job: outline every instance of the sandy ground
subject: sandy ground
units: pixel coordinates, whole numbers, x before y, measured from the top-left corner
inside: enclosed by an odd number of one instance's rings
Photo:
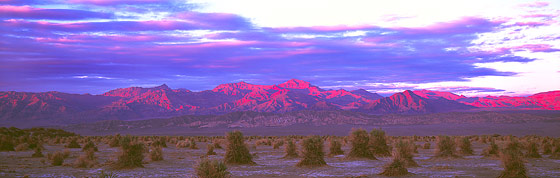
[[[124,170],[114,170],[107,164],[109,160],[115,160],[120,148],[111,148],[104,144],[98,144],[100,151],[95,153],[100,164],[94,168],[74,168],[70,165],[82,154],[81,149],[69,149],[71,152],[70,157],[65,160],[63,166],[51,166],[49,162],[41,163],[47,158],[31,158],[33,151],[9,152],[0,152],[0,177],[21,177],[25,175],[32,177],[95,177],[100,171],[112,172],[121,177],[194,177],[194,167],[199,159],[206,153],[206,143],[198,142],[199,149],[177,148],[172,144],[168,144],[169,148],[164,148],[164,161],[151,162],[147,156],[144,160],[144,168],[140,168]],[[354,176],[383,177],[378,175],[383,170],[383,166],[391,162],[391,157],[378,157],[379,160],[353,159],[345,159],[343,155],[325,158],[328,166],[316,168],[300,168],[295,166],[300,159],[284,159],[284,146],[274,150],[272,146],[261,146],[256,149],[250,148],[251,153],[257,156],[253,159],[258,165],[229,165],[228,169],[233,177],[257,178],[262,177],[350,177]],[[486,144],[473,142],[475,156],[466,156],[456,159],[433,159],[435,143],[431,142],[431,149],[418,149],[419,153],[415,154],[414,158],[421,167],[408,168],[411,175],[405,177],[497,177],[503,169],[499,160],[486,158],[479,156]],[[547,154],[544,158],[534,159],[525,159],[529,177],[560,177],[560,160],[549,159]],[[46,149],[44,154],[64,149],[62,145],[44,145]],[[210,156],[211,159],[223,159],[226,150],[216,149],[218,155]],[[349,147],[344,145],[343,150],[348,154]],[[419,146],[425,142],[416,142]],[[325,144],[325,151],[329,145]],[[254,141],[248,144],[253,145]]]

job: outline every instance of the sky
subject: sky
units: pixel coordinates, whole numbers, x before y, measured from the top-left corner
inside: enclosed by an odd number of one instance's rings
[[[209,90],[220,84],[244,81],[249,83],[267,85],[278,84],[293,78],[304,80],[325,89],[362,89],[383,94],[420,89],[447,91],[468,96],[502,95],[521,96],[560,89],[560,1],[482,0],[455,1],[443,0],[340,1],[318,0],[286,0],[278,1],[256,0],[197,0],[191,1],[169,0],[66,0],[38,1],[0,0],[0,91],[16,91],[39,92],[52,91],[99,94],[112,89],[135,86],[150,87],[166,84],[172,88],[184,88],[194,91]]]

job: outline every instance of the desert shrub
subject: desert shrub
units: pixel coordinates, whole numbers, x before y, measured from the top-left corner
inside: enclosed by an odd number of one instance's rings
[[[55,166],[59,166],[63,164],[65,157],[66,159],[69,155],[69,153],[68,152],[58,151],[56,152],[47,154],[47,158],[50,160],[52,165]]]
[[[343,150],[341,149],[342,145],[339,141],[335,139],[331,139],[330,142],[329,152],[329,156],[340,155],[344,154]]]
[[[430,149],[431,148],[431,144],[429,142],[425,142],[423,146],[423,149]]]
[[[216,152],[214,150],[214,146],[212,144],[208,144],[207,147],[207,151],[206,155],[216,155]]]
[[[542,144],[543,154],[547,155],[552,153],[552,144],[549,142],[544,143]]]
[[[538,147],[536,143],[537,142],[534,142],[530,141],[527,146],[527,153],[525,155],[526,157],[531,158],[539,158],[543,157],[539,154],[538,150]]]
[[[78,144],[77,139],[72,139],[69,144],[68,144],[64,147],[69,148],[80,148],[82,147]]]
[[[296,145],[292,139],[289,139],[287,142],[287,144],[285,148],[286,156],[285,154],[284,158],[292,158],[299,157],[299,154],[298,156]]]
[[[284,145],[284,141],[283,140],[279,140],[275,142],[274,141],[273,148],[274,149],[278,149],[282,146]]]
[[[484,149],[482,155],[486,157],[498,157],[499,155],[499,151],[500,153],[498,145],[492,140],[487,148]]]
[[[413,156],[413,147],[415,147],[415,145],[410,142],[402,141],[400,141],[395,144],[395,148],[393,150],[393,159],[400,159],[402,164],[407,167],[415,167],[419,165],[414,161]]]
[[[189,149],[198,149],[197,145],[194,139],[190,139],[189,145]]]
[[[239,131],[228,132],[227,137],[228,145],[227,145],[224,159],[225,161],[223,162],[230,164],[255,164],[252,160],[252,156],[249,151],[245,143],[244,144],[244,139],[243,134]]]
[[[95,151],[94,150],[90,148],[91,149],[86,150],[83,154],[78,157],[74,163],[74,167],[81,168],[90,168],[94,166],[97,164],[95,155],[94,154]]]
[[[14,145],[12,137],[4,135],[3,134],[0,138],[0,151],[14,151]]]
[[[218,141],[214,141],[213,143],[213,147],[216,149],[222,149],[222,147]]]
[[[113,136],[109,142],[109,146],[112,147],[119,147],[120,145],[120,136],[118,135],[114,135],[116,136]]]
[[[207,159],[202,159],[204,160],[199,161],[198,165],[195,168],[197,176],[197,177],[202,178],[229,178],[231,174],[227,171],[227,167],[223,162],[215,160],[211,161]]]
[[[190,143],[188,141],[184,140],[181,140],[177,142],[176,145],[177,148],[185,148],[190,147]]]
[[[159,137],[159,139],[158,139],[151,144],[154,146],[160,146],[164,148],[167,148],[166,139],[165,137]]]
[[[560,144],[557,140],[554,144],[554,145],[549,158],[556,159],[560,159]]]
[[[296,165],[298,166],[323,166],[327,164],[324,160],[323,144],[323,140],[318,136],[312,136],[303,140],[302,145],[302,150],[303,148],[302,155],[303,159]]]
[[[159,161],[163,160],[163,154],[162,147],[159,143],[158,145],[152,146],[150,152],[150,157],[151,161]]]
[[[388,177],[399,176],[404,176],[409,174],[408,170],[406,168],[402,159],[397,159],[399,158],[394,157],[391,163],[385,166],[384,171],[379,175],[390,176]]]
[[[473,150],[471,146],[471,143],[468,137],[461,137],[463,138],[459,139],[458,144],[460,149],[459,150],[460,153],[464,155],[471,155],[473,154]]]
[[[499,178],[512,178],[510,177],[520,178],[529,177],[526,175],[526,171],[525,166],[522,159],[522,154],[519,148],[519,144],[514,141],[511,141],[505,149],[501,150],[500,157],[500,159],[504,168],[504,171],[500,174]]]
[[[441,135],[437,137],[437,142],[436,157],[445,157],[443,158],[450,157],[457,157],[456,153],[455,155],[456,150],[456,146],[449,136],[441,136]]]
[[[96,152],[98,151],[98,150],[97,146],[90,140],[91,141],[89,141],[83,146],[82,151],[94,150],[92,151]]]
[[[32,157],[43,157],[44,155],[42,153],[42,148],[40,147],[36,147],[34,150],[34,154],[33,152]]]
[[[352,148],[347,156],[349,158],[366,158],[376,160],[376,158],[369,148],[369,138],[368,134],[365,130],[361,129],[351,131],[350,140]]]
[[[373,154],[377,156],[390,156],[391,154],[385,137],[385,133],[383,130],[379,129],[373,129],[370,133],[369,146]]]
[[[120,144],[121,146],[121,151],[119,155],[118,154],[118,159],[114,166],[118,169],[134,168],[139,167],[143,167],[142,162],[142,161],[144,157],[143,153],[144,151],[144,146],[142,143],[136,142],[132,142],[131,137],[127,136],[123,138],[122,139]]]
[[[15,147],[15,151],[25,151],[29,149],[29,145],[26,143],[22,143],[20,144]]]

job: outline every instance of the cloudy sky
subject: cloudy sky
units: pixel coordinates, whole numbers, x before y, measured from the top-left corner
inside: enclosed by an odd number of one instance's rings
[[[125,0],[70,0],[36,1],[0,0],[0,91],[55,91],[99,94],[111,89],[134,86],[151,87],[165,83],[172,88],[184,88],[196,91],[211,89],[219,84],[243,81],[255,84],[277,84],[293,78],[305,80],[325,89],[366,89],[370,91],[387,94],[408,89],[428,89],[453,92],[470,96],[491,95],[523,95],[560,89],[560,1],[479,0],[457,1],[418,1],[414,0],[368,1],[289,0],[275,1],[253,0],[197,0],[193,1]]]

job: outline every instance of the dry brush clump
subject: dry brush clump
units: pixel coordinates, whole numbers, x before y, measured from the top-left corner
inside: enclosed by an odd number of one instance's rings
[[[342,145],[338,140],[333,138],[333,139],[330,140],[329,154],[328,154],[329,156],[342,155],[344,154],[343,150],[341,149]]]
[[[66,151],[55,151],[57,152],[47,154],[47,159],[50,160],[52,165],[55,166],[59,166],[63,164],[64,160],[64,159],[69,157],[69,151],[65,150]]]
[[[560,159],[560,140],[556,140],[554,143],[554,145],[550,154],[550,157],[548,158],[555,159]]]
[[[458,140],[457,142],[459,146],[459,150],[460,154],[465,155],[473,155],[473,150],[471,144],[471,143],[468,137],[463,137],[459,139]]]
[[[239,131],[234,131],[227,134],[227,138],[228,144],[226,148],[226,152],[224,158],[224,162],[228,164],[255,164],[252,160],[252,156],[249,151],[246,144],[244,143],[244,139],[243,134]]]
[[[522,155],[519,144],[515,140],[511,140],[505,149],[501,150],[500,157],[501,162],[503,167],[504,167],[504,171],[497,177],[500,178],[513,178],[511,177],[520,178],[526,178],[528,177],[526,171],[525,166],[523,162]]]
[[[395,157],[399,159],[403,162],[406,167],[417,167],[418,165],[415,160],[414,162],[413,155],[413,150],[415,145],[410,142],[402,141],[400,141],[395,144],[395,148],[393,150],[393,157]]]
[[[33,154],[32,153],[32,157],[36,158],[37,157],[44,157],[44,155],[42,153],[42,148],[40,147],[36,147]]]
[[[498,146],[493,139],[492,141],[491,139],[490,143],[487,148],[484,149],[482,155],[485,157],[491,157],[495,158],[499,157],[499,155],[500,151]]]
[[[164,160],[163,156],[163,152],[162,147],[164,147],[159,144],[155,145],[152,145],[151,148],[150,153],[150,157],[151,161],[159,161]]]
[[[302,145],[301,145],[303,150],[302,153],[302,159],[297,165],[297,166],[302,167],[310,167],[323,166],[327,164],[324,160],[323,141],[321,137],[319,136],[312,136],[303,140]]]
[[[377,159],[374,155],[370,149],[369,144],[369,137],[368,132],[362,129],[353,129],[351,132],[350,138],[351,146],[352,146],[350,151],[347,156],[349,158],[365,158],[375,160]]]
[[[98,150],[97,146],[93,143],[94,142],[90,140],[83,146],[82,151],[86,151],[93,150],[95,152],[99,151]]]
[[[10,136],[6,135],[2,135],[0,138],[0,151],[12,151],[16,150],[14,148],[13,138]]]
[[[208,144],[207,147],[207,151],[206,155],[216,155],[217,154],[214,150],[214,146],[212,144]]]
[[[64,147],[69,148],[81,148],[81,147],[77,141],[77,140],[78,139],[74,138],[69,142],[71,143],[69,143]]]
[[[383,130],[379,129],[373,129],[370,133],[369,146],[374,155],[379,156],[390,156],[391,154],[389,147],[387,144],[385,133]]]
[[[441,135],[437,137],[437,147],[435,157],[442,158],[451,158],[458,157],[456,154],[456,146],[455,144],[449,136],[441,136]]]
[[[95,150],[91,148],[87,150],[84,153],[78,157],[74,163],[74,167],[79,168],[89,168],[94,167],[97,163],[97,159],[94,154]]]
[[[527,151],[525,155],[528,158],[539,158],[543,157],[539,154],[538,150],[538,146],[536,142],[530,141],[529,142],[527,146]]]
[[[425,149],[430,149],[431,148],[431,144],[429,142],[425,142],[422,148]]]
[[[197,177],[202,178],[229,178],[231,174],[227,171],[227,167],[223,162],[215,160],[202,159],[195,168]]]
[[[287,142],[287,144],[285,148],[286,156],[285,154],[284,158],[295,158],[299,157],[299,156],[297,152],[297,147],[293,140],[294,139],[289,139]]]
[[[120,169],[126,169],[130,168],[143,167],[142,162],[142,161],[144,157],[144,144],[139,142],[132,141],[132,138],[129,136],[127,136],[123,138],[122,137],[120,145],[121,147],[121,151],[119,155],[118,154],[118,159],[114,166],[115,168]]]

